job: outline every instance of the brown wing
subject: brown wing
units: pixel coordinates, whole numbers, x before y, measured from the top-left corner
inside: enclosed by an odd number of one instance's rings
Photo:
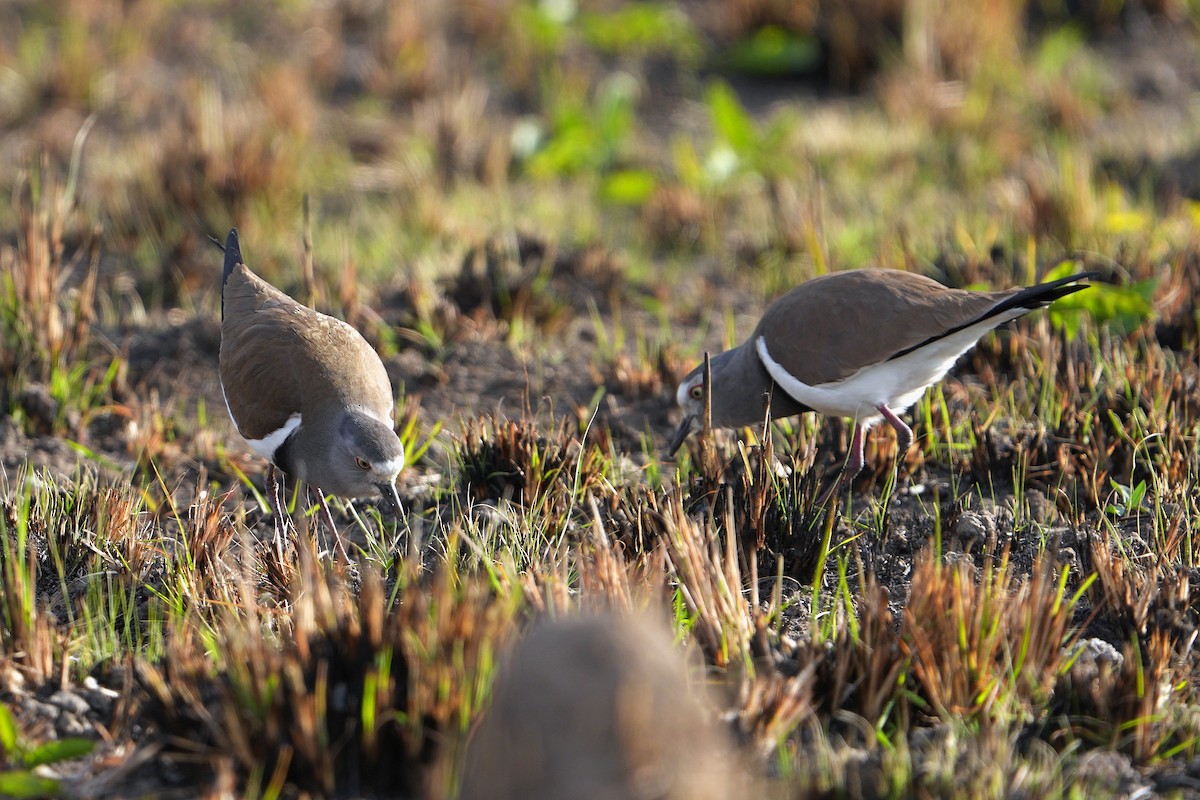
[[[328,403],[341,406],[358,405],[369,409],[382,419],[392,420],[393,398],[390,380],[378,354],[355,328],[344,322],[323,314],[311,312],[313,317],[304,327],[305,351],[311,359],[307,368],[322,377],[320,381],[307,383],[310,390],[306,395],[306,401]]]
[[[241,434],[250,439],[260,439],[281,428],[291,415],[302,411],[301,371],[295,355],[303,346],[297,331],[303,324],[302,307],[252,273],[243,265],[238,265],[230,274],[223,291],[225,310],[222,326],[219,370],[226,401]]]
[[[1019,289],[1001,292],[974,292],[951,289],[921,275],[895,270],[862,269],[829,274],[807,281],[779,298],[770,306],[752,335],[752,342],[765,335],[769,353],[781,366],[804,383],[815,385],[845,379],[867,365],[883,362],[896,354],[978,319]]]
[[[257,277],[243,264],[233,270],[224,288],[225,316],[222,323],[220,374],[230,409],[238,424],[239,432],[251,439],[259,439],[281,428],[293,413],[307,415],[322,405],[363,405],[386,419],[391,419],[392,399],[390,383],[378,355],[353,327],[303,306]]]

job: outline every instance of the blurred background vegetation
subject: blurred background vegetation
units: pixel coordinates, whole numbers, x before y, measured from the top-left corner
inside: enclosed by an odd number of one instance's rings
[[[979,279],[970,266],[1010,255],[1047,260],[1080,250],[1161,260],[1192,240],[1198,215],[1195,6],[1187,2],[980,0],[589,2],[570,0],[354,0],[249,4],[211,0],[11,0],[0,7],[0,232],[15,240],[19,206],[51,175],[66,184],[61,225],[68,248],[99,231],[105,313],[118,318],[165,306],[212,308],[216,297],[206,235],[239,225],[261,271],[285,284],[299,280],[303,197],[310,195],[317,272],[336,285],[344,273],[372,288],[430,281],[456,269],[465,250],[516,230],[546,240],[613,248],[630,278],[665,287],[690,274],[748,276],[754,291],[769,295],[817,270],[866,264],[928,268],[952,252],[960,283]]]

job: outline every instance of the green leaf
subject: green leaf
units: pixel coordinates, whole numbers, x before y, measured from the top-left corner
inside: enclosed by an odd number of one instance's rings
[[[14,752],[17,747],[18,734],[15,720],[10,711],[6,706],[0,705],[0,745],[3,749],[3,755],[7,755]]]
[[[819,43],[814,37],[796,33],[774,25],[769,25],[754,33],[750,38],[738,41],[727,52],[724,60],[729,68],[743,73],[765,76],[776,76],[808,73],[818,64],[821,55]]]
[[[95,745],[95,741],[79,738],[65,738],[59,740],[49,741],[32,748],[24,756],[25,765],[30,768],[46,764],[52,764],[86,755],[92,751]]]
[[[1131,508],[1141,509],[1147,490],[1147,483],[1143,480],[1138,483],[1133,489],[1130,496],[1129,504]]]
[[[1088,288],[1062,298],[1051,305],[1050,316],[1052,324],[1062,329],[1069,338],[1073,338],[1077,332],[1082,316],[1087,315],[1097,326],[1106,326],[1116,335],[1124,335],[1136,329],[1153,315],[1152,299],[1157,285],[1157,279],[1152,278],[1123,287],[1100,283],[1092,283]],[[1078,271],[1081,267],[1080,262],[1068,260],[1062,263],[1047,273],[1046,281],[1064,277]]]
[[[60,782],[53,779],[41,777],[26,771],[8,771],[0,774],[0,796],[15,798],[40,798],[57,796],[60,792]]]
[[[667,53],[686,60],[697,59],[702,51],[702,46],[687,15],[671,4],[646,2],[627,5],[609,13],[591,13],[581,16],[581,26],[584,37],[594,48],[608,53],[641,55],[653,53]]]
[[[717,80],[711,83],[706,94],[706,102],[715,133],[718,139],[729,146],[737,154],[744,155],[753,151],[758,134],[756,124],[741,104],[732,88],[726,82]]]
[[[1043,75],[1057,78],[1061,76],[1069,61],[1084,49],[1085,41],[1084,36],[1078,28],[1071,26],[1065,26],[1044,37],[1034,59],[1035,69]]]
[[[608,203],[618,205],[639,205],[646,201],[653,192],[657,184],[656,176],[648,170],[628,169],[614,172],[605,177],[600,187],[600,198]]]
[[[671,148],[673,168],[681,183],[685,186],[692,188],[698,188],[703,182],[705,175],[704,168],[692,140],[684,136],[678,135],[672,139]]]
[[[556,53],[562,45],[566,34],[565,22],[573,15],[567,9],[549,8],[545,9],[532,5],[521,4],[514,9],[513,22],[516,29],[529,41],[534,45],[537,51],[545,53]]]

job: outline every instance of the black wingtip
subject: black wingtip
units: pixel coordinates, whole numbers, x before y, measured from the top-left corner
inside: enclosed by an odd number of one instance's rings
[[[1033,309],[1044,307],[1065,296],[1087,288],[1090,284],[1076,282],[1083,280],[1101,277],[1100,271],[1087,271],[1045,283],[1029,287],[1013,297],[1008,305],[1009,308],[1020,307]]]
[[[1014,309],[1023,309],[1022,313],[1045,307],[1065,296],[1089,287],[1091,284],[1076,282],[1081,280],[1100,277],[1101,273],[1097,271],[1087,271],[1052,281],[1027,287],[1009,296],[982,315],[945,332],[899,351],[891,356],[889,360],[895,359],[917,350],[937,340],[980,323],[988,319]]]
[[[234,268],[239,264],[244,263],[241,252],[237,229],[232,227],[226,239],[225,244],[222,248],[224,252],[224,263],[222,281],[222,318],[224,315],[224,288]],[[222,246],[214,237],[210,237],[217,245]]]
[[[227,237],[223,250],[225,254],[223,276],[223,284],[227,281],[234,268],[239,264],[244,263],[242,257],[237,229],[232,227]]]

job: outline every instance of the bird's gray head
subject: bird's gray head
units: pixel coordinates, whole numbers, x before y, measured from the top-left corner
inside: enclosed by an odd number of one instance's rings
[[[405,455],[402,443],[389,422],[381,419],[365,410],[353,408],[346,411],[336,429],[327,464],[329,473],[320,487],[334,493],[350,497],[369,496],[378,492],[396,513],[400,511],[400,502],[394,482],[405,464]]]
[[[771,418],[799,413],[806,409],[783,392],[772,392],[772,382],[753,349],[743,345],[710,357],[711,380],[710,395],[711,424],[715,428],[729,428],[761,423],[768,410]],[[670,444],[667,457],[673,456],[689,434],[700,426],[704,412],[704,368],[702,363],[691,371],[677,387],[676,400],[684,414]]]
[[[683,412],[683,417],[672,438],[667,455],[672,457],[691,433],[699,426],[703,418],[704,408],[704,369],[701,363],[677,386],[676,401]],[[715,421],[717,416],[714,410],[713,415]],[[710,358],[710,365],[715,365]],[[709,403],[715,405],[715,401]]]

